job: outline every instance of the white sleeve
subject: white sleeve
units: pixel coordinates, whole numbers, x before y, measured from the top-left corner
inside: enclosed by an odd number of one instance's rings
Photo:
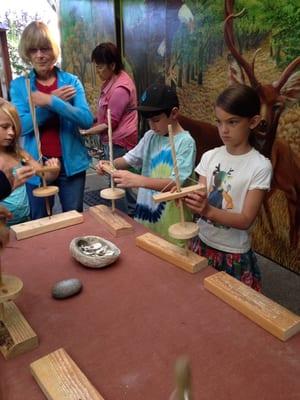
[[[199,175],[206,177],[207,177],[208,166],[209,162],[209,155],[211,152],[212,151],[208,151],[203,154],[199,163],[195,169],[195,172]]]
[[[128,152],[123,156],[126,162],[132,167],[136,169],[141,169],[142,167],[144,156],[144,151],[150,139],[151,135],[151,131],[147,131],[143,137],[133,149]]]
[[[266,159],[266,162],[265,162],[263,167],[258,170],[254,175],[248,190],[260,189],[264,190],[268,190],[270,189],[272,174],[272,166],[270,161]]]

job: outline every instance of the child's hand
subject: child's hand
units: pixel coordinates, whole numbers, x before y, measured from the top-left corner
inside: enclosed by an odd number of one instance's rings
[[[12,216],[11,212],[4,207],[5,206],[0,205],[0,220],[3,219],[5,220],[11,218]]]
[[[9,239],[9,229],[7,229],[6,224],[6,220],[12,217],[12,215],[5,207],[1,206],[0,207],[0,250],[4,248],[7,243]]]
[[[117,185],[117,187],[122,188],[132,188],[130,187],[136,188],[141,187],[141,176],[139,175],[126,170],[118,170],[112,174],[114,181]]]
[[[208,203],[207,194],[199,191],[200,192],[194,192],[187,194],[185,198],[183,200],[187,207],[190,208],[193,213],[198,214],[204,217],[208,207]]]
[[[18,168],[16,171],[14,182],[14,186],[13,187],[14,189],[22,185],[30,178],[35,174],[35,171],[33,167],[31,166],[25,166]]]
[[[100,175],[104,175],[106,173],[105,170],[105,166],[111,166],[111,165],[110,161],[106,160],[100,160],[95,166],[96,172]]]

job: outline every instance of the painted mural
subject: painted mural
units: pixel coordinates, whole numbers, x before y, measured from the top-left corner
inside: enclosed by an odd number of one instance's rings
[[[78,0],[60,0],[60,18],[61,44],[63,59],[63,68],[68,71],[78,76],[84,85],[87,98],[93,110],[97,108],[96,104],[99,94],[100,83],[96,75],[95,70],[91,62],[91,54],[96,45],[104,41],[116,41],[115,23],[114,2],[111,0],[102,1]]]
[[[300,221],[300,46],[299,40],[300,24],[300,0],[289,2],[282,0],[241,0],[237,1],[229,0],[144,0],[128,1],[117,2],[120,6],[119,12],[122,23],[122,50],[126,66],[135,79],[139,95],[153,81],[163,81],[176,87],[180,100],[184,123],[195,137],[198,147],[198,158],[203,151],[215,146],[218,140],[214,116],[214,102],[218,94],[231,82],[244,81],[257,89],[264,104],[264,122],[258,131],[262,153],[272,158],[274,173],[272,185],[253,230],[253,242],[255,251],[300,274],[300,249],[299,245]],[[85,9],[86,21],[82,20],[86,31],[92,30],[100,42],[105,39],[100,22],[96,24],[96,14],[89,18]],[[65,12],[62,16],[63,21],[70,19],[71,11],[70,4],[89,4],[89,9],[108,2],[63,1]],[[91,72],[82,79],[88,85],[93,84],[94,79]],[[71,51],[70,42],[62,44],[66,52]],[[76,47],[77,63],[83,54]],[[67,69],[73,68],[71,58],[67,57],[68,62]],[[70,39],[78,34],[73,30]],[[85,47],[90,37],[85,36]],[[74,29],[74,24],[70,23],[70,29]]]

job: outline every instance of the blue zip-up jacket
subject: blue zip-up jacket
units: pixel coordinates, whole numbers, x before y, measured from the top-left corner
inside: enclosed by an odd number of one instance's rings
[[[83,87],[80,81],[76,76],[61,70],[55,66],[57,75],[57,81],[58,88],[67,85],[72,85],[76,90],[76,94],[70,101],[65,101],[56,96],[52,95],[51,105],[44,107],[36,107],[36,114],[37,122],[39,126],[43,125],[55,112],[59,117],[59,131],[63,162],[67,176],[71,176],[87,169],[90,162],[90,158],[84,145],[84,141],[78,129],[87,129],[91,127],[93,122],[93,116],[88,106]],[[26,88],[25,78],[23,76],[17,78],[10,83],[10,93],[11,101],[16,107],[21,120],[22,129],[21,138],[21,146],[38,161],[38,149],[34,134],[33,125]],[[32,70],[29,75],[31,87],[31,91],[37,91],[35,70]],[[39,185],[39,177],[34,177],[29,180],[30,183]]]

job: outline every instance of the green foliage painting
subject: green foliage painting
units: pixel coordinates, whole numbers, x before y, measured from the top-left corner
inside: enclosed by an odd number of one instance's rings
[[[60,25],[63,68],[73,73],[79,77],[85,87],[87,98],[95,112],[98,95],[100,83],[98,81],[91,60],[91,55],[92,51],[97,44],[106,41],[116,42],[115,33],[115,27],[114,4],[112,0],[100,1],[78,0],[61,0],[60,5],[60,11],[61,23]]]

